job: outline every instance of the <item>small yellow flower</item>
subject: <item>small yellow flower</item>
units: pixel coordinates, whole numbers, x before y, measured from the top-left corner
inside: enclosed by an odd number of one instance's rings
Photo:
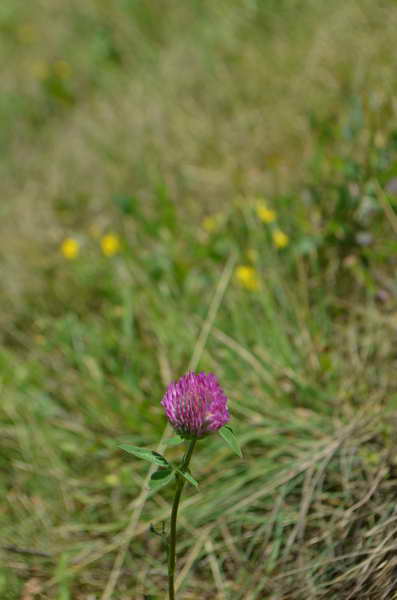
[[[102,251],[105,256],[110,257],[116,254],[120,251],[121,245],[120,240],[117,234],[110,233],[105,235],[101,238],[100,243]]]
[[[220,229],[221,214],[217,213],[212,215],[207,216],[202,220],[201,225],[204,230],[208,233],[210,234],[215,232]]]
[[[120,484],[120,479],[118,475],[116,474],[109,474],[105,476],[105,483],[111,487],[115,487]]]
[[[270,209],[269,208],[264,202],[258,202],[256,205],[256,212],[258,217],[262,222],[267,224],[275,221],[277,217],[277,215],[275,211]]]
[[[71,238],[67,238],[62,242],[61,247],[61,251],[64,257],[70,260],[71,260],[75,259],[78,255],[80,250],[80,245],[75,239]]]
[[[280,249],[286,247],[289,242],[289,236],[279,229],[275,229],[272,234],[273,241],[275,246]]]
[[[236,267],[235,274],[235,278],[238,283],[243,287],[251,291],[257,291],[260,287],[260,282],[258,278],[256,270],[253,267],[245,265],[241,265]]]
[[[212,216],[206,216],[202,221],[202,226],[204,230],[208,233],[211,233],[215,231],[217,226],[216,219]]]

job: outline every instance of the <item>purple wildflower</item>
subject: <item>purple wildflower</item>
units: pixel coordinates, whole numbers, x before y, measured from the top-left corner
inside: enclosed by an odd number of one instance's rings
[[[183,376],[177,381],[170,384],[161,402],[169,421],[180,436],[187,438],[200,438],[219,429],[227,423],[230,417],[227,406],[227,398],[214,374],[196,373],[191,372]]]

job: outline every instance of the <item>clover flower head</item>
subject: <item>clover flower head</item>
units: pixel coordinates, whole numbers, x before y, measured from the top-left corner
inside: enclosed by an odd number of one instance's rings
[[[227,405],[227,399],[215,375],[211,374],[189,372],[177,381],[170,384],[161,402],[169,421],[179,435],[185,438],[201,438],[212,432],[217,431],[227,423],[230,417]]]

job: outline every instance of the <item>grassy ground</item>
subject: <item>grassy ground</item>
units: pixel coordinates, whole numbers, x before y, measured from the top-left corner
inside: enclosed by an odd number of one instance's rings
[[[397,192],[392,190],[397,164],[395,29],[397,25],[397,4],[391,0],[305,0],[200,0],[160,2],[41,0],[33,4],[4,0],[0,6],[1,94],[1,278],[0,533],[0,597],[6,600],[140,600],[165,597],[166,573],[162,540],[149,529],[168,519],[172,489],[149,492],[147,467],[117,449],[118,440],[155,448],[170,435],[159,403],[167,383],[191,368],[216,372],[230,399],[233,426],[243,445],[244,460],[234,457],[216,436],[201,443],[191,467],[200,489],[186,488],[181,512],[177,586],[181,598],[231,600],[390,600],[397,597],[396,456],[397,388],[395,334],[396,328]],[[167,456],[178,459],[181,448],[167,448]]]

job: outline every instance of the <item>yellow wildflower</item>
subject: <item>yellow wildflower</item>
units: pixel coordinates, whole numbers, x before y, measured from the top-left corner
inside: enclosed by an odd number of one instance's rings
[[[121,245],[119,237],[117,234],[110,233],[103,236],[100,241],[101,248],[104,255],[110,257],[116,254],[120,251]]]
[[[208,233],[212,233],[216,232],[219,228],[221,215],[219,213],[217,214],[207,216],[203,219],[201,224],[203,229]]]
[[[74,259],[78,256],[80,248],[80,244],[75,239],[71,238],[67,238],[62,242],[61,247],[61,251],[64,257],[70,260]]]
[[[253,267],[245,265],[241,265],[236,267],[235,274],[235,278],[238,283],[243,287],[251,291],[257,291],[260,287],[260,282],[258,278],[256,270]]]
[[[264,202],[258,202],[256,205],[256,212],[258,217],[262,222],[267,224],[275,221],[277,217],[277,215],[275,211],[270,209]]]
[[[120,479],[118,475],[113,473],[106,475],[104,479],[105,479],[105,483],[111,487],[115,487],[120,484]]]
[[[273,241],[275,246],[280,249],[286,247],[289,242],[289,236],[279,229],[275,229],[272,234]]]

